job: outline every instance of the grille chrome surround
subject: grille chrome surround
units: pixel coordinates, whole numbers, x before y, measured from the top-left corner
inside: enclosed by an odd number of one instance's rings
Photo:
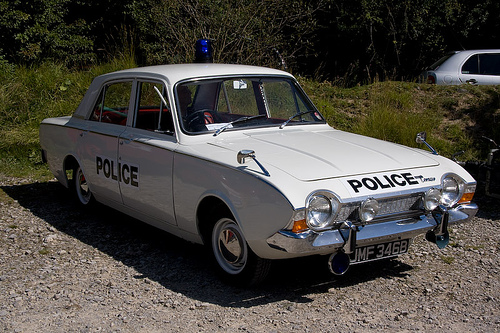
[[[396,219],[413,218],[421,215],[425,213],[422,204],[423,193],[412,193],[414,194],[385,198],[376,198],[380,206],[379,212],[373,220],[366,223],[362,223],[359,219],[359,208],[362,202],[356,202],[343,204],[336,218],[336,223],[341,223],[345,221],[350,221],[356,224],[371,224],[387,221],[389,219]]]

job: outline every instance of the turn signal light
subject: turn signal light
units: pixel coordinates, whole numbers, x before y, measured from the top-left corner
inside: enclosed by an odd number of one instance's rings
[[[473,192],[469,192],[471,193],[464,193],[463,195],[458,202],[458,203],[471,202],[475,193]]]
[[[300,220],[294,221],[294,223],[292,228],[292,232],[297,233],[299,233],[305,231],[309,229],[308,227],[305,219]]]

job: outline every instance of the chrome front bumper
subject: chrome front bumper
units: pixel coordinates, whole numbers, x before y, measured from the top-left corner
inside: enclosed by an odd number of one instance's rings
[[[349,229],[340,229],[329,230],[321,232],[315,232],[311,230],[300,233],[295,233],[286,230],[282,230],[267,239],[267,243],[271,248],[285,252],[289,255],[299,257],[314,254],[328,254],[336,252],[342,249],[346,244],[349,233]],[[404,239],[411,239],[417,236],[435,228],[440,224],[431,213],[414,218],[394,220],[357,227],[355,246],[363,246]],[[449,224],[468,221],[477,213],[478,209],[477,205],[473,203],[468,203],[448,210],[449,215],[447,220]]]

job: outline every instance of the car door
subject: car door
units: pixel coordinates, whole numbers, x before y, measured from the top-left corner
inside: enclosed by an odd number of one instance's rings
[[[495,85],[500,84],[500,53],[485,53],[479,55],[480,71],[481,75],[484,76],[485,84],[490,84]]]
[[[134,117],[132,125],[128,127],[120,134],[118,159],[120,171],[120,187],[123,203],[127,206],[143,214],[166,223],[175,224],[173,207],[172,174],[174,151],[177,146],[177,141],[175,136],[170,105],[167,101],[164,85],[160,82],[140,80],[136,82],[134,90],[136,98],[134,106]]]
[[[97,199],[106,200],[122,203],[121,194],[119,189],[118,166],[118,137],[125,130],[131,102],[132,80],[126,81],[109,82],[103,86],[90,114],[87,124],[87,129],[80,133],[80,138],[77,150],[83,172],[89,184],[91,191]]]
[[[477,54],[474,54],[465,61],[461,68],[461,72],[459,75],[460,82],[476,85],[483,85],[500,84],[500,54],[496,53],[481,53]]]

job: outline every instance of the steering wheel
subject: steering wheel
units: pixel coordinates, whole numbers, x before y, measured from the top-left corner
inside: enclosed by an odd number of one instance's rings
[[[207,109],[201,109],[196,111],[195,111],[186,117],[185,122],[187,128],[192,128],[206,125],[207,124],[211,124],[215,122],[215,113],[213,110]]]

